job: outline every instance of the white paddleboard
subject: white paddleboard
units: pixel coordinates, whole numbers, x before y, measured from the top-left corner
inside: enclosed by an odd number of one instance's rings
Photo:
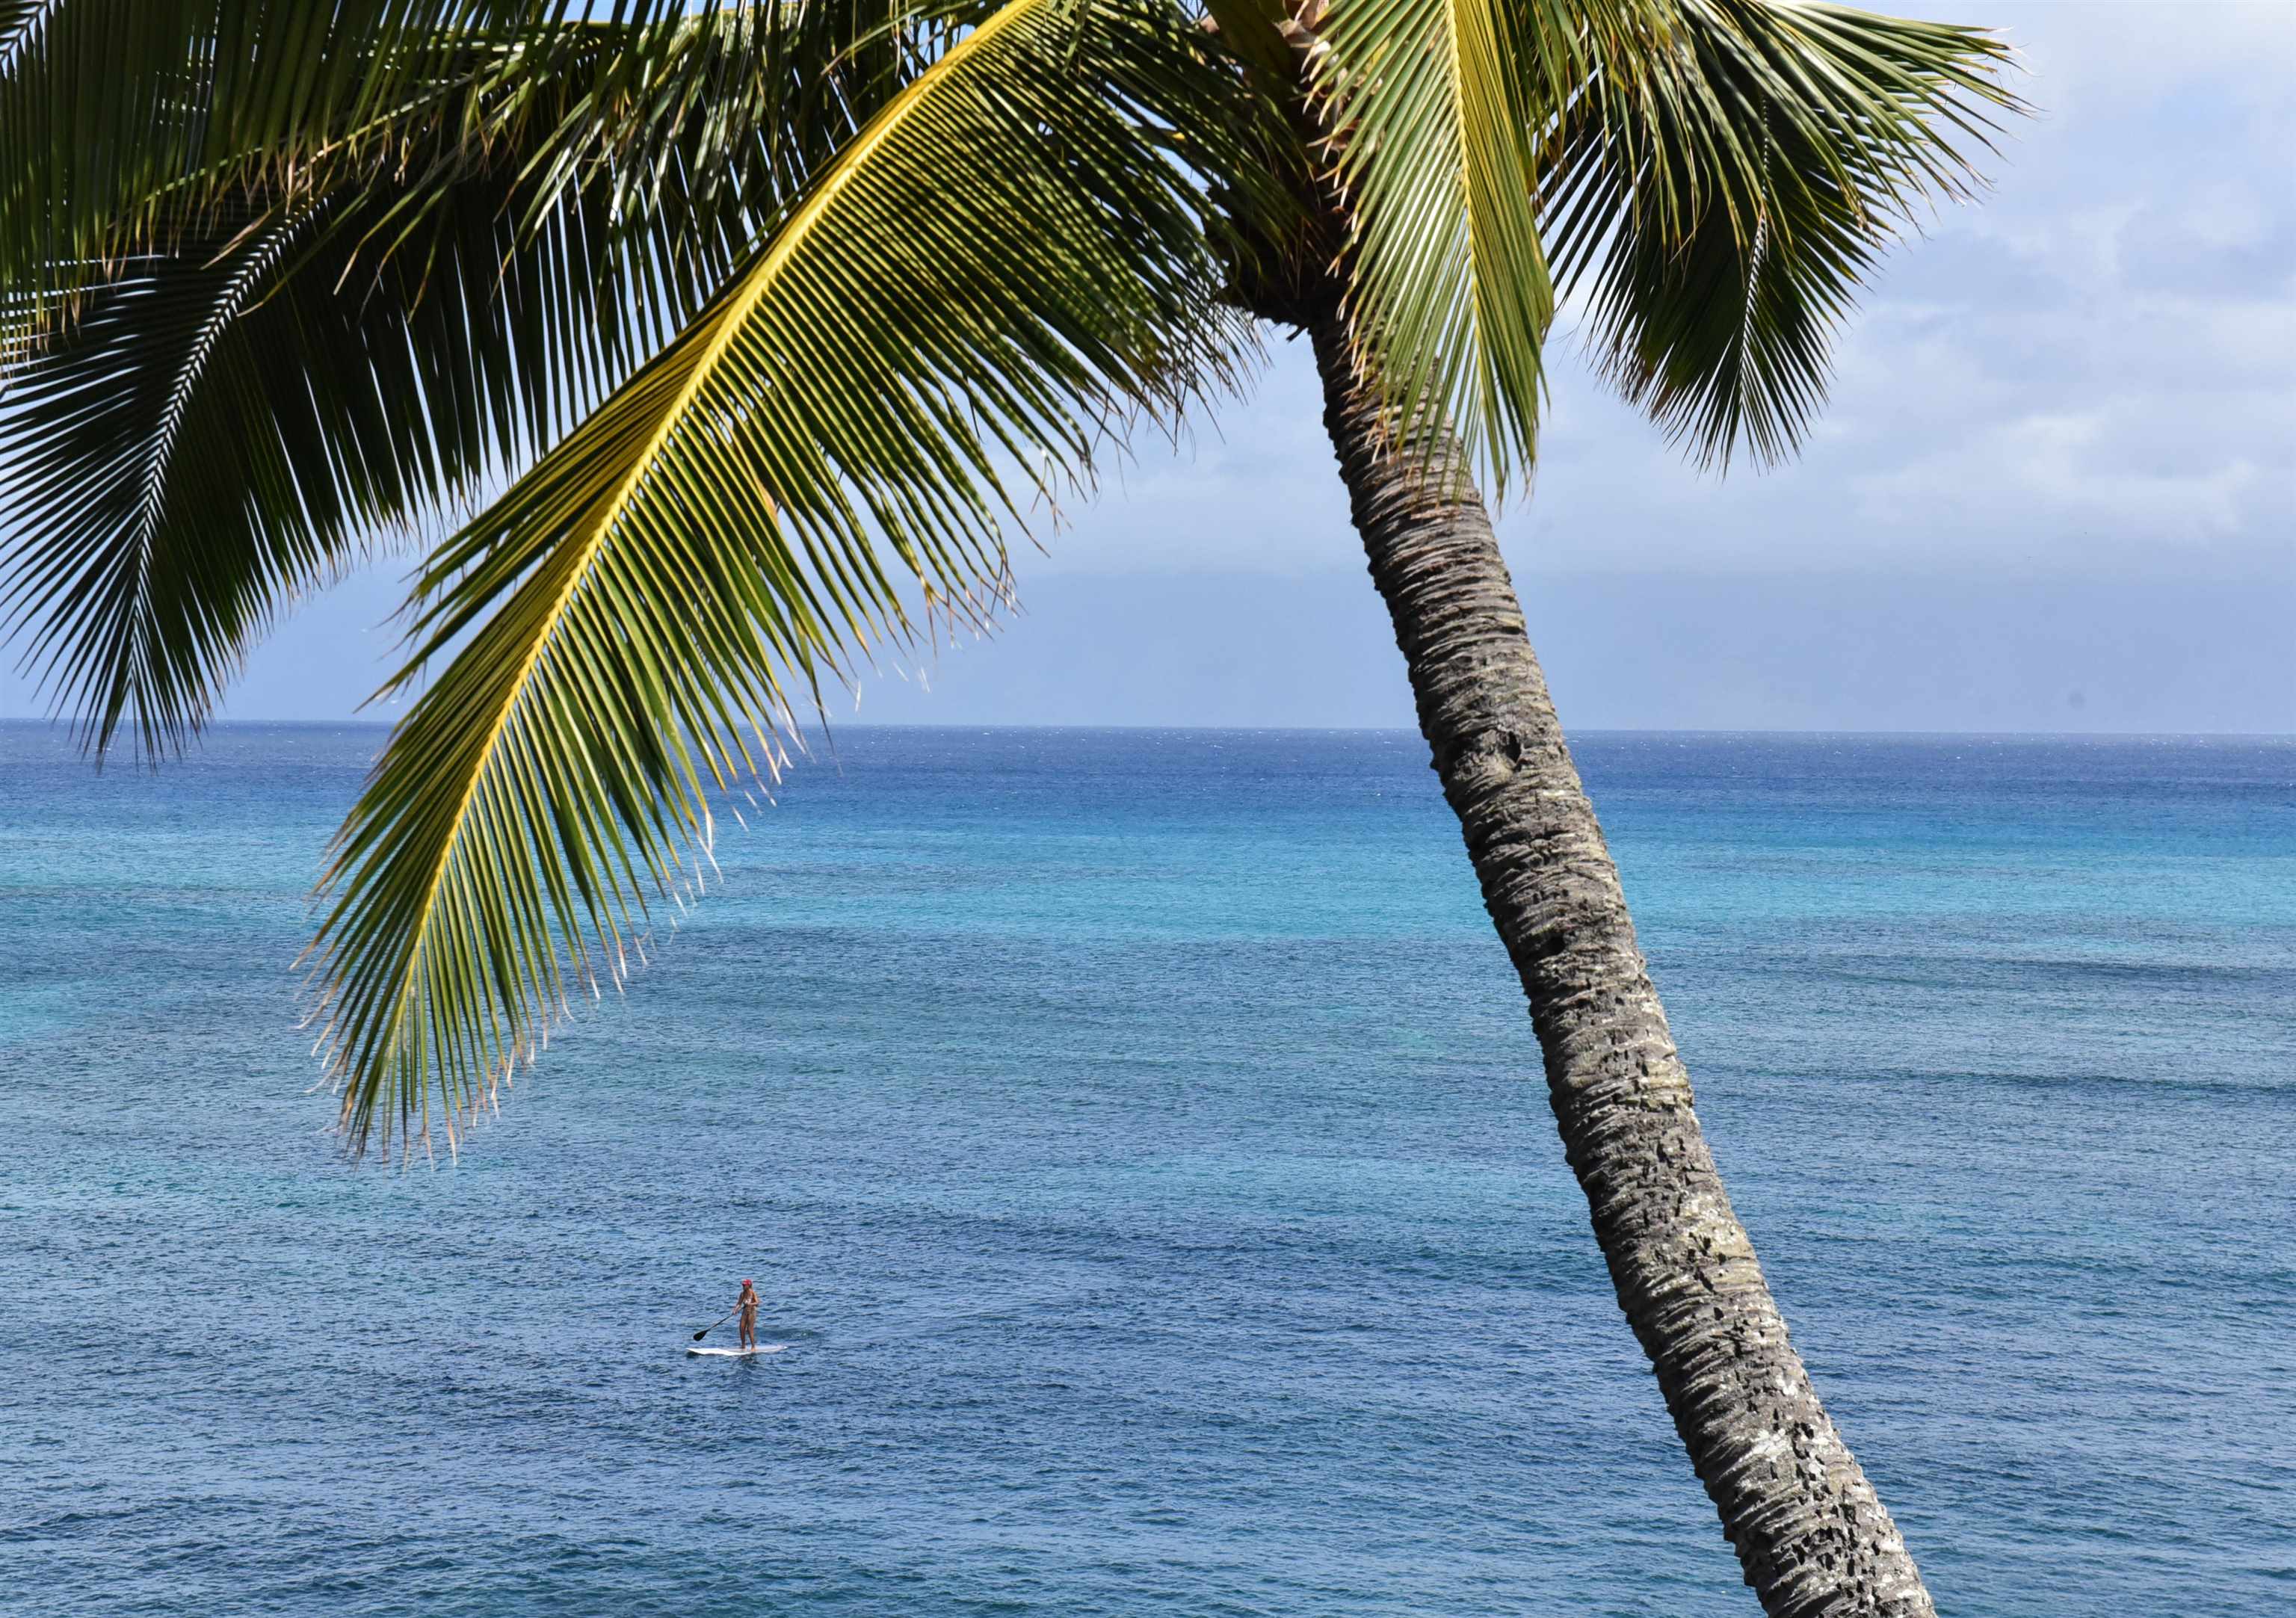
[[[783,1351],[788,1345],[784,1343],[760,1344],[753,1348],[701,1346],[691,1346],[687,1351],[689,1356],[743,1357]]]

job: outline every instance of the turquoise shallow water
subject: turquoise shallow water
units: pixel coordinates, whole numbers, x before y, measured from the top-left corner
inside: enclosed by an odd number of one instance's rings
[[[452,1169],[399,1175],[337,1161],[293,1014],[305,887],[377,732],[231,727],[162,776],[88,771],[45,728],[0,731],[0,1605],[12,1614],[1735,1614],[1754,1611],[1615,1307],[1551,1126],[1526,1022],[1416,740],[1398,735],[851,731],[720,849],[726,880],[634,988],[566,1034]],[[1579,745],[1726,1172],[1823,1391],[1906,1531],[1948,1615],[2255,1614],[2296,1603],[2296,743],[1609,735]],[[749,1274],[764,1288],[770,1359],[690,1361],[680,1350]]]

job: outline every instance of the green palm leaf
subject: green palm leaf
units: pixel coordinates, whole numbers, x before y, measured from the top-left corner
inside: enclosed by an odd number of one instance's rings
[[[1780,5],[1759,0],[1684,0],[1663,32],[1592,42],[1590,82],[1556,129],[1545,224],[1562,281],[1588,294],[1588,341],[1599,365],[1621,392],[1708,461],[1725,461],[1741,443],[1764,462],[1790,454],[1826,391],[1831,340],[1873,260],[1929,201],[1962,196],[1976,180],[1971,155],[1994,131],[1986,110],[2019,107],[1997,79],[2006,48],[1981,31],[1816,5]]]
[[[284,604],[345,563],[380,526],[416,522],[470,491],[492,465],[548,436],[558,408],[582,403],[579,378],[616,365],[636,323],[600,317],[616,291],[614,254],[577,216],[512,243],[489,187],[465,182],[456,210],[430,217],[422,240],[359,280],[360,206],[307,205],[225,241],[184,241],[177,256],[132,264],[85,292],[70,328],[33,348],[0,407],[0,498],[12,513],[0,606],[60,705],[78,712],[86,743],[101,752],[124,721],[151,753],[178,745],[200,727],[252,642]],[[523,310],[496,295],[505,271],[521,284]]]
[[[396,110],[432,74],[431,53],[455,49],[453,35],[482,32],[534,37],[552,25],[554,9],[537,0],[45,0],[13,9],[9,47],[0,53],[0,149],[6,174],[0,190],[0,280],[31,291],[43,308],[78,287],[85,266],[152,242],[144,234],[167,224],[149,210],[157,199],[248,152],[267,153],[275,177],[291,177],[303,160],[349,130]]]
[[[816,153],[850,130],[852,109],[888,92],[844,75],[830,95],[816,89],[848,40],[813,13],[701,19],[645,30],[586,27],[575,50],[469,42],[451,55],[423,48],[439,70],[362,158],[338,153],[302,199],[250,182],[159,233],[168,251],[116,262],[78,292],[75,316],[20,342],[0,371],[0,494],[12,519],[0,557],[0,612],[98,752],[126,722],[149,752],[179,744],[200,727],[254,640],[293,595],[326,579],[378,530],[406,531],[465,497],[483,477],[526,464],[698,309]]]
[[[315,226],[307,213],[258,231],[218,257],[138,266],[90,292],[70,336],[44,344],[23,368],[0,415],[0,499],[12,513],[4,606],[15,628],[36,625],[25,661],[41,664],[58,701],[79,710],[88,740],[100,748],[127,715],[149,746],[192,727],[257,620],[287,591],[320,577],[343,549],[348,508],[386,478],[399,489],[436,470],[403,431],[353,464],[330,464],[329,425],[411,423],[372,361],[327,323],[328,353],[308,352],[294,298],[262,302],[284,259],[302,250]],[[355,490],[340,473],[363,473],[368,488]]]
[[[1584,77],[1585,37],[1641,16],[1656,0],[1624,0],[1608,6],[1568,0],[1342,0],[1322,15],[1310,59],[1339,202],[1353,230],[1347,247],[1348,313],[1360,370],[1379,380],[1400,436],[1441,422],[1456,431],[1494,486],[1501,490],[1532,462],[1542,385],[1542,350],[1555,298],[1538,226],[1537,136]]]
[[[1184,18],[1156,4],[1012,0],[943,53],[832,160],[756,255],[690,327],[431,561],[422,580],[417,652],[401,682],[469,637],[398,727],[343,832],[325,883],[333,899],[316,941],[321,1035],[351,1142],[429,1139],[435,1113],[450,1134],[563,1013],[569,984],[621,979],[650,895],[681,892],[711,839],[710,791],[771,766],[771,733],[819,683],[908,626],[901,579],[936,612],[980,613],[1004,584],[999,518],[1078,474],[1115,412],[1168,408],[1231,361],[1238,332],[1212,308],[1198,192],[1169,153],[1172,116],[1202,119],[1210,69]]]

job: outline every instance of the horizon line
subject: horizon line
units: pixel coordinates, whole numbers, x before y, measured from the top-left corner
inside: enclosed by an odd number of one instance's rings
[[[1566,729],[1566,737],[1652,736],[1894,739],[1898,740],[2166,741],[2296,742],[2296,731],[2026,730],[2022,729],[1849,729],[1816,727],[1594,726]],[[841,720],[806,724],[803,732],[833,734],[856,730],[975,733],[1010,733],[1390,735],[1422,739],[1420,731],[1406,726],[1225,725],[1124,722],[1080,723]],[[389,731],[398,721],[380,719],[243,718],[210,721],[187,741],[194,748],[202,735],[220,731],[282,728]],[[0,727],[69,731],[76,722],[61,717],[19,716],[0,716]]]

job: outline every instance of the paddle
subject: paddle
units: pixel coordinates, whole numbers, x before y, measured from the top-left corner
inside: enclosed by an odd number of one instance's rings
[[[733,1318],[734,1314],[739,1312],[739,1304],[736,1308],[717,1322],[693,1334],[693,1342],[701,1342],[709,1332]]]

